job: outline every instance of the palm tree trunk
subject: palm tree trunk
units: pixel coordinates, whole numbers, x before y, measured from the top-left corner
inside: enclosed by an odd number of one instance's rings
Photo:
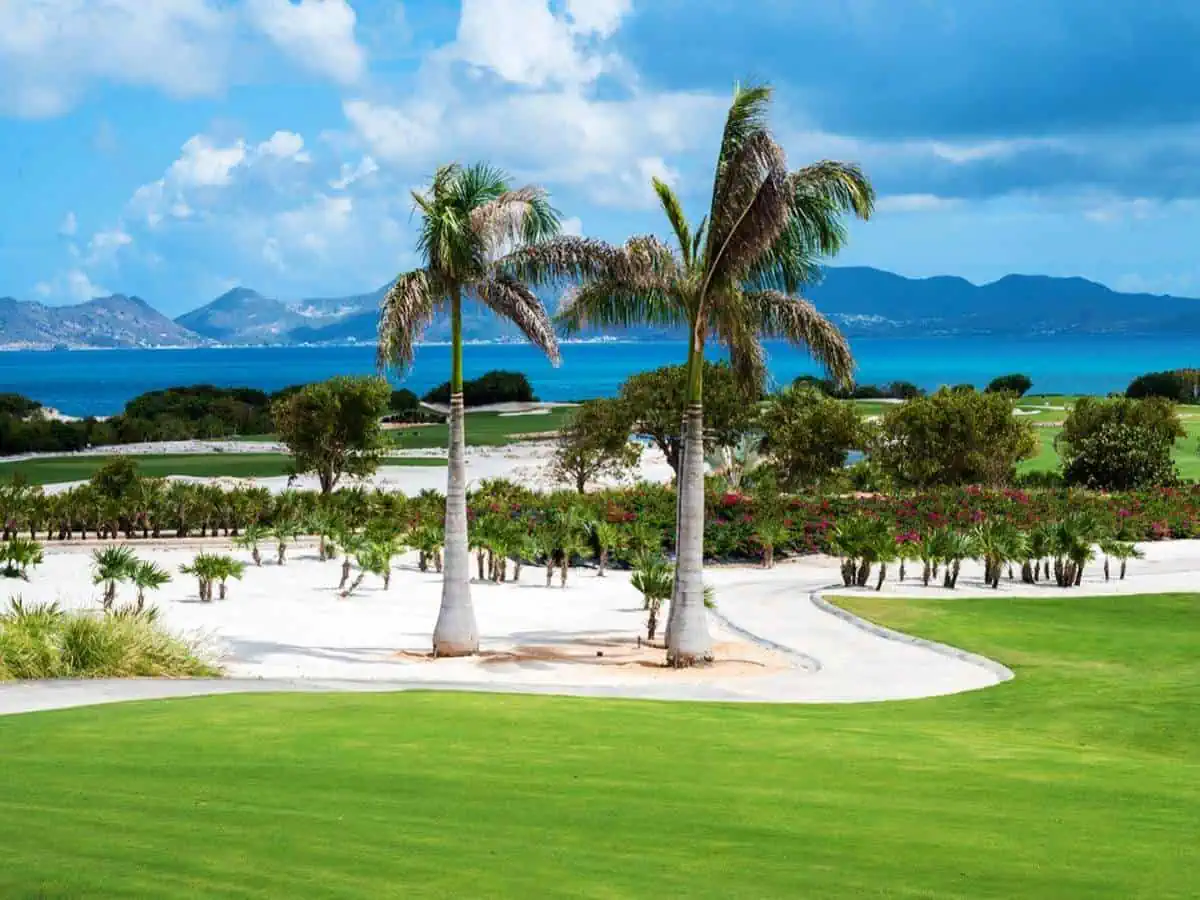
[[[664,640],[669,648],[671,642],[671,637],[678,610],[679,577],[678,562],[680,552],[681,524],[683,517],[682,512],[683,488],[682,484],[688,450],[688,411],[685,410],[680,425],[683,438],[683,446],[675,476],[676,502],[676,533],[675,548],[677,564],[673,580],[672,592],[664,632]],[[686,366],[687,383],[690,391],[693,370],[696,364],[696,356],[693,342],[689,341],[688,356]]]
[[[598,577],[604,577],[606,568],[608,553],[608,549],[601,546],[598,558]]]
[[[878,592],[880,592],[885,581],[887,569],[886,563],[880,562],[878,577],[875,589]]]
[[[351,562],[349,557],[347,556],[343,562],[340,582],[337,590],[343,590],[349,580],[351,572]]]
[[[462,377],[462,328],[461,293],[456,289],[451,296],[452,340],[452,367],[449,428],[448,473],[445,519],[445,555],[442,600],[433,635],[433,653],[435,657],[475,655],[479,648],[478,629],[470,595],[470,571],[466,498],[465,447],[465,419]]]
[[[698,352],[691,366],[686,426],[684,438],[684,462],[679,480],[680,506],[676,571],[676,590],[671,612],[674,622],[670,623],[667,647],[667,663],[675,668],[691,666],[712,660],[711,641],[703,592],[704,487],[702,380],[702,361]],[[693,341],[700,345],[695,335]]]
[[[1126,573],[1126,560],[1122,559],[1120,565],[1119,580],[1124,580]]]

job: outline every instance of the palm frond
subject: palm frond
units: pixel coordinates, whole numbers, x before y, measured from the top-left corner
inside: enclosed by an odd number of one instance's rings
[[[622,249],[600,240],[571,236],[561,236],[522,247],[505,256],[501,263],[505,272],[529,284],[546,285],[583,282],[602,278],[619,277],[624,273],[626,262]]]
[[[855,365],[850,347],[844,336],[835,324],[820,313],[809,301],[774,290],[745,292],[744,299],[748,316],[753,319],[755,331],[764,338],[783,339],[796,346],[805,348],[811,357],[817,362],[837,381],[848,386],[852,381]]]
[[[612,278],[619,278],[633,285],[642,285],[652,290],[672,281],[685,277],[685,267],[681,267],[679,259],[670,247],[653,235],[638,235],[628,239],[622,249],[624,255],[613,274]]]
[[[667,183],[655,177],[651,180],[653,188],[677,238],[685,264],[690,265],[693,247],[690,229],[678,197]]]
[[[734,95],[724,128],[715,172],[713,194],[711,206],[715,207],[719,196],[723,193],[727,170],[745,142],[749,137],[766,129],[772,90],[768,85],[753,85],[745,88],[740,85],[735,85]]]
[[[574,288],[565,295],[555,318],[556,323],[568,334],[576,334],[590,327],[629,327],[642,324],[674,327],[687,324],[687,314],[670,294],[661,288],[645,288],[618,281],[599,280]]]
[[[712,212],[705,264],[708,283],[741,280],[761,257],[770,251],[787,228],[793,214],[793,198],[783,151],[765,131],[747,139],[727,175],[726,188]]]
[[[491,253],[498,253],[528,243],[538,242],[557,234],[559,223],[558,214],[550,204],[545,190],[535,186],[528,186],[505,192],[498,197],[474,208],[470,214],[471,228]]]
[[[553,324],[541,301],[525,284],[503,272],[497,272],[474,286],[474,291],[482,302],[498,315],[514,323],[534,345],[540,348],[556,366],[562,361]]]
[[[803,197],[820,197],[829,202],[836,211],[855,215],[864,220],[868,220],[874,211],[875,192],[871,183],[860,167],[854,164],[831,160],[823,160],[800,169],[789,176],[797,200]]]
[[[445,296],[444,286],[428,270],[420,269],[406,273],[398,278],[382,301],[378,332],[377,366],[381,369],[392,367],[403,370],[411,364],[416,343],[432,319],[437,305]]]
[[[739,384],[749,395],[756,395],[761,392],[767,376],[766,355],[758,334],[758,322],[746,296],[741,290],[735,289],[721,293],[720,302],[709,305],[708,332],[727,348],[730,358],[730,363]]]

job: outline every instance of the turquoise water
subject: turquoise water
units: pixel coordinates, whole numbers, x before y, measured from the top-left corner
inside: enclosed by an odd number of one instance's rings
[[[147,390],[194,383],[257,387],[268,391],[336,375],[374,372],[374,350],[368,347],[291,347],[175,350],[17,351],[0,353],[0,392],[20,392],[73,415],[117,413],[128,399]],[[1035,393],[1103,393],[1124,389],[1132,378],[1144,372],[1184,366],[1200,366],[1200,338],[1063,336],[1016,341],[989,337],[909,339],[864,338],[853,341],[860,383],[872,383],[904,379],[931,390],[942,384],[972,383],[981,386],[1000,373],[1022,372],[1033,377]],[[472,345],[464,348],[467,378],[498,368],[523,371],[530,377],[540,398],[550,401],[611,395],[630,373],[684,361],[684,346],[678,342],[569,344],[563,347],[564,364],[556,370],[529,345]],[[448,346],[421,346],[411,372],[391,380],[421,393],[446,380],[450,371]],[[784,345],[769,345],[771,374],[778,383],[817,370],[805,356]]]

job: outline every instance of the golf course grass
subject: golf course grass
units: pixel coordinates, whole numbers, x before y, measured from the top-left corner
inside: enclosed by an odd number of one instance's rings
[[[492,412],[468,412],[465,422],[465,439],[467,445],[480,446],[500,446],[532,435],[558,431],[563,427],[572,411],[572,407],[553,407],[543,413],[510,415]],[[392,429],[387,432],[392,445],[401,449],[445,448],[448,443],[448,425],[442,421],[438,423]]]
[[[910,601],[856,597],[843,604],[878,621],[986,654],[1014,668],[1016,680],[984,691],[922,701],[840,706],[762,706],[622,702],[477,694],[254,695],[129,704],[0,718],[6,773],[0,797],[0,897],[551,897],[1192,898],[1200,894],[1200,655],[1195,652],[1200,596],[1178,596]]]
[[[290,471],[290,458],[284,454],[258,453],[209,453],[193,454],[138,455],[134,457],[140,475],[151,477],[181,475],[199,477],[250,477],[261,478],[287,475]],[[19,474],[30,484],[49,484],[85,480],[91,477],[97,469],[115,457],[96,455],[79,455],[62,457],[44,457],[13,463],[0,464],[0,482],[9,481]],[[383,465],[446,466],[445,458],[406,458],[402,460],[385,460]]]

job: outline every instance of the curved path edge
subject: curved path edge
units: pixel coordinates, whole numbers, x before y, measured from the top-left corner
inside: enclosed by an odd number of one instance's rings
[[[901,643],[926,649],[944,656],[981,667],[997,677],[1001,683],[1014,679],[1015,675],[1012,670],[1000,663],[987,657],[964,650],[955,646],[934,641],[891,629],[860,617],[825,599],[822,591],[815,591],[810,594],[810,601],[821,611],[832,615],[862,630],[879,637]]]

